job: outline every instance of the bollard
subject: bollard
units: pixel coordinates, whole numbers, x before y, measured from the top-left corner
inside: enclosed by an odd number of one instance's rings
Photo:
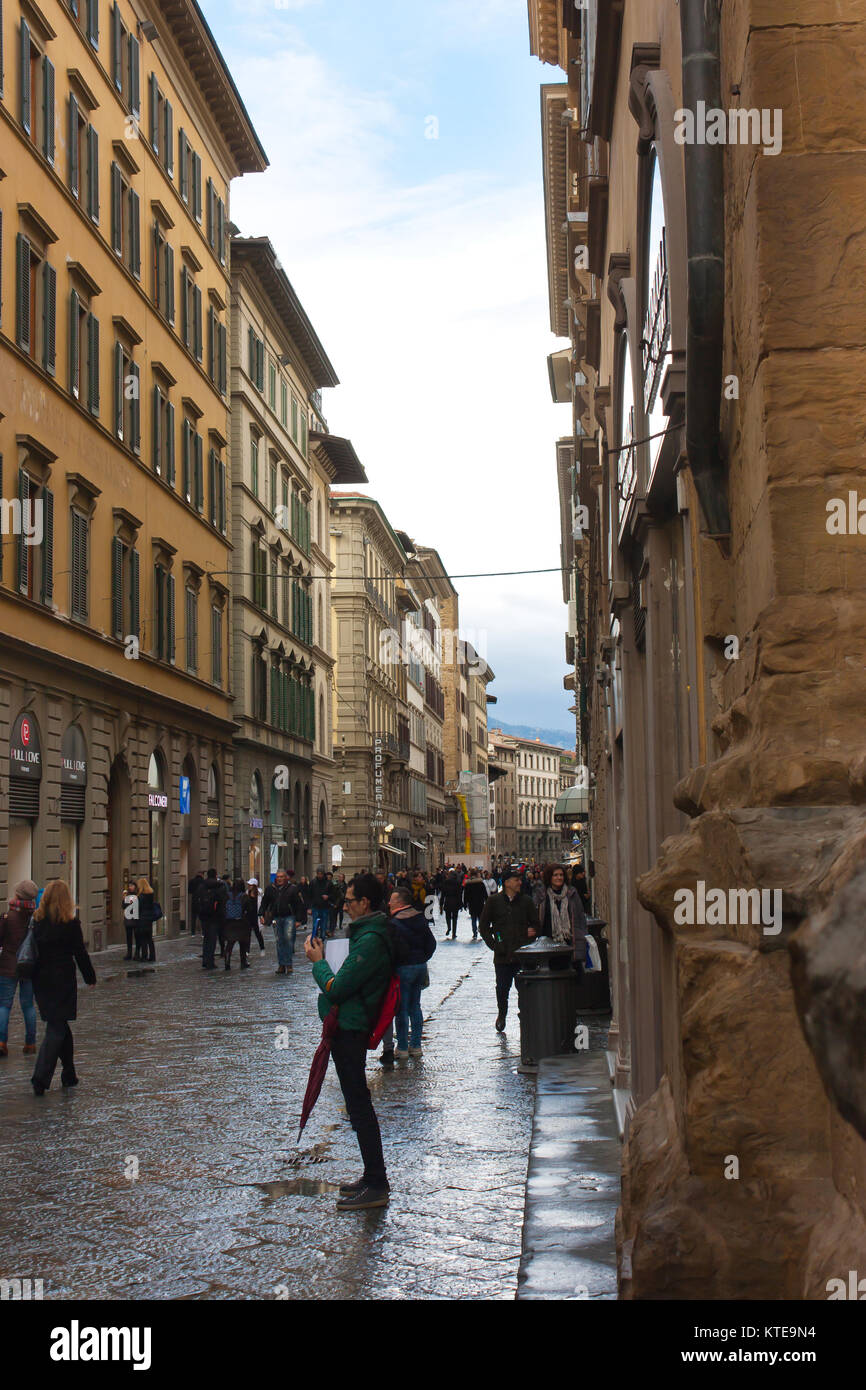
[[[572,947],[558,944],[551,937],[539,937],[530,945],[518,949],[515,954],[519,969],[517,980],[521,1043],[521,1071],[535,1071],[541,1058],[570,1054],[574,1051],[574,1038],[580,980],[583,973],[582,966],[575,970]]]

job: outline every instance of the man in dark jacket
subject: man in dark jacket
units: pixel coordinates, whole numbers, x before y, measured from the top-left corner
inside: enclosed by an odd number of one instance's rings
[[[477,939],[479,921],[481,914],[489,896],[483,880],[478,869],[473,869],[467,881],[463,887],[463,906],[469,911],[471,919],[473,940]]]
[[[274,884],[269,884],[263,895],[259,914],[273,925],[278,961],[277,975],[288,975],[293,973],[293,961],[300,904],[299,890],[291,880],[294,871],[278,870]]]
[[[208,970],[215,969],[215,950],[218,937],[224,928],[225,918],[225,909],[228,897],[226,886],[218,876],[215,868],[209,868],[204,882],[199,886],[193,899],[193,910],[201,921],[203,941],[202,968]]]
[[[355,1130],[364,1163],[364,1172],[360,1180],[341,1184],[338,1211],[362,1210],[388,1205],[389,1191],[379,1125],[366,1080],[366,1056],[370,1033],[377,1019],[394,967],[394,955],[385,914],[381,910],[381,886],[372,874],[359,874],[349,883],[344,904],[351,921],[349,932],[349,954],[336,975],[324,958],[324,944],[320,938],[310,936],[305,943],[305,953],[313,965],[313,977],[321,992],[318,1004],[319,1017],[324,1021],[333,1005],[338,1009],[337,1027],[332,1039],[331,1051],[350,1121]]]
[[[330,876],[325,871],[323,867],[319,867],[311,884],[312,932],[313,936],[325,936],[329,924],[331,903],[332,898]]]
[[[442,890],[442,904],[446,920],[446,929],[445,940],[450,936],[456,940],[457,923],[463,900],[463,888],[460,875],[452,870],[445,879]]]
[[[36,1053],[36,1031],[37,1027],[32,980],[26,979],[18,980],[16,975],[17,953],[28,931],[38,892],[36,884],[30,880],[24,880],[16,885],[9,903],[9,911],[0,918],[0,1058],[8,1055],[8,1026],[11,1011],[17,989],[25,1026],[24,1054]]]
[[[531,898],[521,892],[522,873],[519,866],[511,866],[504,871],[503,891],[489,897],[481,915],[480,934],[494,955],[498,1012],[495,1028],[500,1033],[505,1029],[511,984],[515,981],[518,968],[514,953],[535,938],[538,928],[537,912]]]
[[[190,935],[195,934],[197,927],[197,917],[193,906],[196,892],[206,880],[199,871],[188,883],[189,908],[188,910]]]

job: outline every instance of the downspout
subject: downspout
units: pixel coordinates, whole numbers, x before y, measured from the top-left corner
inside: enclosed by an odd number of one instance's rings
[[[724,146],[693,142],[683,146],[686,205],[687,266],[686,445],[688,460],[710,534],[719,537],[731,534],[725,471],[721,450],[720,417],[722,395],[725,276],[724,181]],[[697,134],[698,101],[705,103],[704,110],[722,109],[720,61],[720,0],[680,0],[684,108],[694,113]]]

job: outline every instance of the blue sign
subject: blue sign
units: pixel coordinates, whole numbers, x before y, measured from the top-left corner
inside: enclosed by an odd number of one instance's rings
[[[179,806],[180,814],[190,814],[190,778],[187,776],[181,776],[179,786]]]

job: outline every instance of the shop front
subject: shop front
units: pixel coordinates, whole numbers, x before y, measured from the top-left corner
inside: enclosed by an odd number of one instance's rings
[[[156,900],[162,905],[165,915],[156,929],[161,934],[165,934],[168,924],[168,862],[167,839],[168,802],[164,773],[160,756],[155,753],[151,755],[149,766],[147,802],[149,831],[149,870],[147,876]]]
[[[87,759],[84,735],[76,723],[67,728],[62,741],[60,780],[61,785],[60,806],[61,822],[60,853],[61,876],[68,882],[75,907],[79,910],[82,904],[81,855],[81,842],[86,813],[87,775]]]
[[[22,713],[15,722],[10,739],[9,792],[8,882],[10,893],[19,880],[33,877],[35,871],[33,849],[35,832],[40,813],[40,793],[43,762],[40,736],[36,722],[31,713]]]

